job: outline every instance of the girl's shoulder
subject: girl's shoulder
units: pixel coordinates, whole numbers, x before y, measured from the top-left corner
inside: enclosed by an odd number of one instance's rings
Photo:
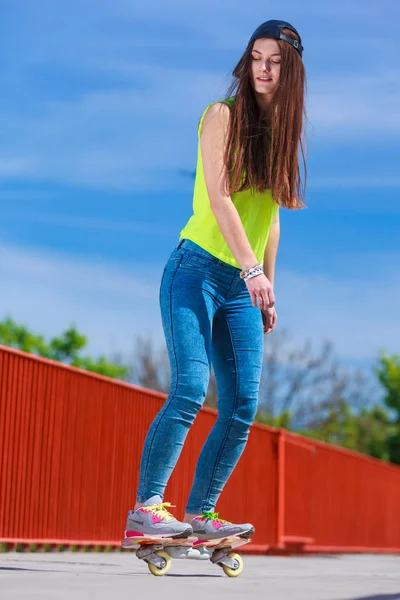
[[[233,105],[235,100],[235,96],[233,96],[229,98],[221,101],[219,101],[227,104],[230,106],[232,106]]]
[[[235,96],[225,99],[216,101],[213,103],[208,106],[219,105],[226,105],[230,107],[232,107],[234,103],[235,99]]]
[[[198,130],[200,135],[202,127],[204,121],[210,119],[222,110],[222,114],[226,116],[230,114],[230,108],[234,101],[234,97],[230,98],[216,101],[209,104],[205,109],[200,119],[198,125]],[[225,109],[225,106],[230,107]]]

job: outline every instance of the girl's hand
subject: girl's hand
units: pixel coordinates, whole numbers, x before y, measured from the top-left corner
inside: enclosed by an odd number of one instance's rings
[[[275,307],[271,307],[273,308],[264,309],[262,310],[263,328],[264,334],[268,334],[272,332],[275,328],[276,323],[277,319],[277,315]]]
[[[262,273],[245,281],[248,290],[251,297],[253,307],[258,306],[259,309],[266,309],[274,307],[275,299],[273,289],[269,279]]]

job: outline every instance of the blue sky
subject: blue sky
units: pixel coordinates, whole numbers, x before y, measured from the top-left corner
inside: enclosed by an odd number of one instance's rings
[[[396,30],[389,27],[400,18],[398,0],[321,2],[316,0],[272,2],[254,0],[251,5],[235,0],[149,2],[82,0],[4,0],[1,23],[3,92],[0,98],[0,271],[1,275],[0,318],[7,314],[37,330],[53,336],[74,321],[89,338],[91,352],[130,352],[136,333],[147,333],[163,343],[158,298],[160,278],[165,263],[191,213],[193,181],[181,173],[196,168],[197,122],[206,105],[223,97],[231,79],[231,71],[241,55],[253,30],[267,18],[290,20],[302,34],[308,83],[308,168],[307,209],[301,212],[281,211],[282,235],[277,264],[276,294],[279,326],[290,330],[294,341],[332,339],[339,357],[347,363],[371,365],[380,350],[399,351],[400,261],[400,66]]]

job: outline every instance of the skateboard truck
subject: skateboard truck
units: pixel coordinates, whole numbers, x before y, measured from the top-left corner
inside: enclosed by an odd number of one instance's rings
[[[215,564],[222,562],[228,566],[232,568],[235,568],[235,564],[233,560],[228,557],[229,554],[232,550],[232,548],[222,548],[213,552],[213,553],[210,558],[210,561]]]
[[[121,547],[135,549],[137,558],[146,562],[151,573],[156,576],[163,576],[168,572],[171,566],[171,558],[183,558],[208,560],[222,568],[226,575],[233,577],[239,576],[243,569],[243,558],[232,550],[237,546],[249,543],[251,539],[245,539],[234,536],[213,540],[200,541],[195,538],[180,539],[139,537],[132,536],[124,539]]]
[[[136,550],[136,554],[137,558],[145,561],[148,565],[150,572],[154,575],[163,575],[170,570],[171,563],[171,559],[169,555],[162,549],[162,545],[149,545],[145,547],[139,548]]]
[[[161,545],[146,545],[146,546],[139,548],[136,550],[136,554],[137,558],[144,560],[147,560],[154,555],[155,557],[155,551],[163,549]]]

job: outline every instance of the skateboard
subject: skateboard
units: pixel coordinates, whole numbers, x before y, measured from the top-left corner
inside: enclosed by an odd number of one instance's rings
[[[235,548],[251,542],[251,540],[235,536],[226,537],[212,540],[199,540],[195,537],[181,538],[162,538],[154,536],[135,536],[125,538],[121,544],[122,548],[136,549],[136,557],[146,562],[151,573],[156,576],[163,576],[171,569],[172,558],[183,559],[181,558],[207,560],[221,567],[226,575],[230,577],[238,577],[243,569],[243,560],[240,555],[231,551]]]

